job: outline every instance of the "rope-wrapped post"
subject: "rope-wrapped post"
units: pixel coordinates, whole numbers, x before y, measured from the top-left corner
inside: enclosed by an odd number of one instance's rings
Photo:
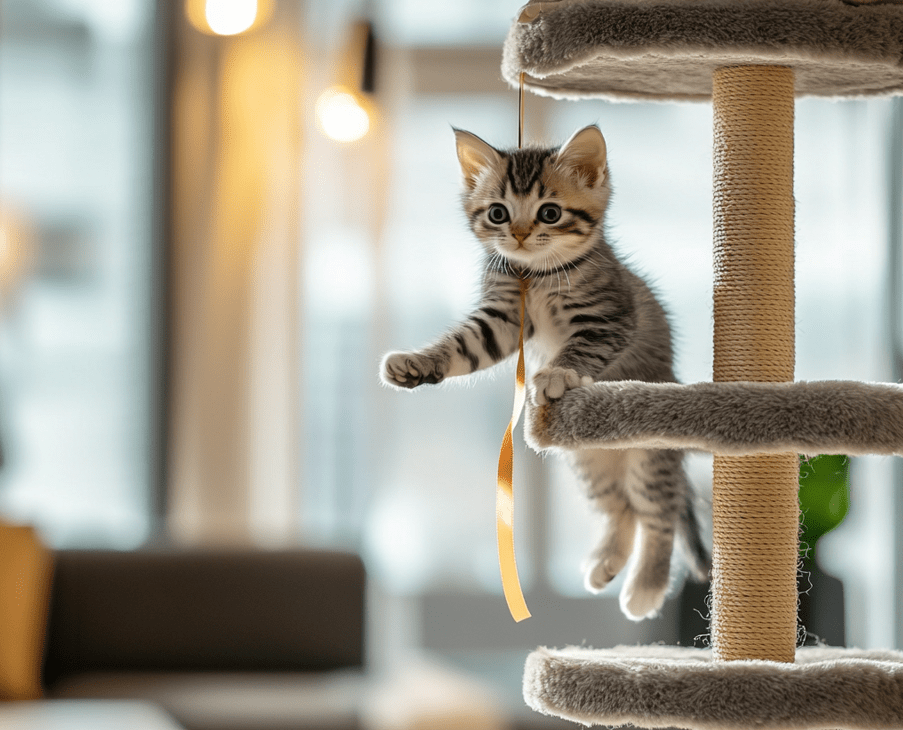
[[[714,381],[784,382],[794,379],[794,229],[793,156],[794,82],[792,69],[770,65],[718,68],[713,78],[714,152]],[[794,453],[743,457],[715,456],[713,487],[712,647],[719,660],[756,659],[794,662],[797,631],[798,493],[798,457]]]

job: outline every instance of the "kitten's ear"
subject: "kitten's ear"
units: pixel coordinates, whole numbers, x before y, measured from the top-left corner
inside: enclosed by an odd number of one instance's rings
[[[455,129],[457,154],[464,178],[465,184],[472,190],[480,173],[488,166],[498,166],[501,161],[501,156],[498,151],[477,136],[462,130]]]
[[[604,180],[606,172],[607,150],[603,135],[597,126],[591,125],[576,132],[562,146],[558,154],[556,166],[568,168],[576,172],[586,185],[593,188],[599,180]]]

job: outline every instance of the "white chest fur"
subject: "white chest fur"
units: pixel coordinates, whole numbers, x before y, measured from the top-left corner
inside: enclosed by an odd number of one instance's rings
[[[534,333],[526,347],[530,365],[533,370],[540,368],[548,364],[561,349],[567,340],[569,333],[560,312],[561,304],[558,297],[554,292],[546,291],[534,291],[527,294],[527,313],[530,321],[533,325]]]

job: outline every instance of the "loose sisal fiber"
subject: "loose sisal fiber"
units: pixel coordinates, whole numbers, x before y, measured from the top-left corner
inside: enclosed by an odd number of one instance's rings
[[[775,66],[743,66],[716,69],[713,79],[714,146],[714,381],[787,382],[794,378],[794,223],[793,164],[794,77],[792,69]],[[712,645],[715,658],[722,660],[756,659],[793,663],[797,636],[798,464],[795,453],[735,457],[715,456],[713,487]]]

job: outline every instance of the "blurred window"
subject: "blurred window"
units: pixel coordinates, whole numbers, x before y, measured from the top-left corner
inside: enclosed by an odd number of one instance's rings
[[[5,458],[0,474],[0,516],[37,524],[54,546],[135,546],[147,538],[151,522],[148,457],[149,421],[149,304],[151,203],[153,190],[151,169],[153,68],[151,35],[154,3],[150,0],[4,0],[0,39],[0,327],[0,440]]]

